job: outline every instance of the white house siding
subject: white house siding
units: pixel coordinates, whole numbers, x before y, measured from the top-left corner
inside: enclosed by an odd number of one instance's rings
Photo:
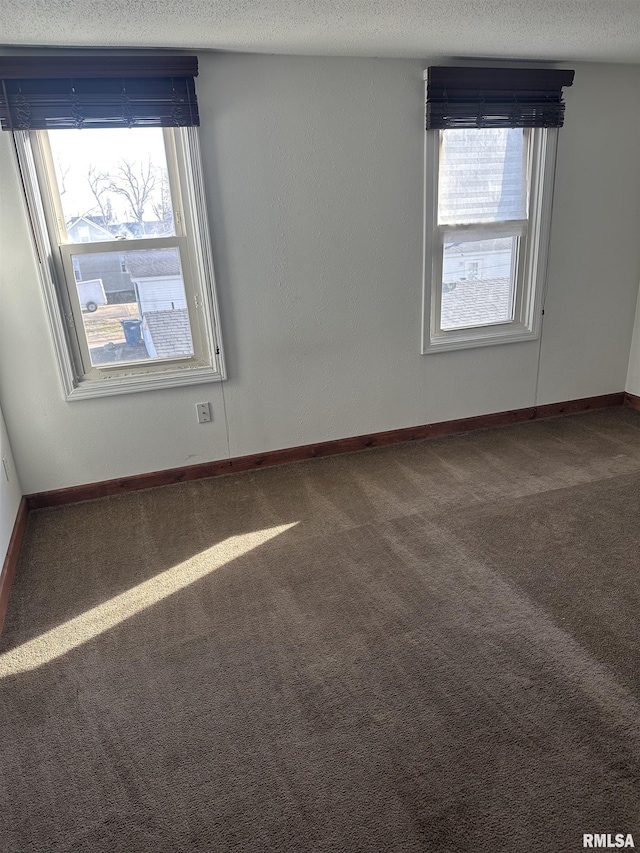
[[[182,277],[177,276],[169,277],[147,278],[135,279],[141,316],[149,312],[182,309],[186,309],[187,305]]]
[[[141,329],[143,341],[149,358],[154,359],[159,357],[151,334],[149,328],[147,317],[143,317]]]
[[[505,277],[509,277],[511,265],[511,252],[508,246],[489,251],[484,250],[479,244],[475,243],[449,249],[445,252],[443,260],[443,274],[442,278],[444,282],[462,281],[472,277],[467,272],[469,262],[480,261],[479,271],[476,277],[480,279],[491,279]],[[496,241],[496,243],[504,244],[504,240]]]

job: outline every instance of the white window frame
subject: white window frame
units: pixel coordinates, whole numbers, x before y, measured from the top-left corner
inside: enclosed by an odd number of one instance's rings
[[[546,280],[557,145],[557,128],[533,128],[529,136],[528,159],[529,195],[528,219],[520,221],[474,225],[438,226],[438,180],[442,130],[425,131],[425,175],[422,350],[423,354],[532,340],[539,337],[541,326]],[[515,279],[513,321],[458,329],[445,330],[441,328],[442,271],[444,235],[454,231],[481,239],[502,233],[518,235],[518,249],[515,261]]]
[[[67,240],[52,163],[48,157],[46,131],[13,131],[15,152],[23,184],[43,293],[64,395],[68,401],[225,380],[226,376],[206,206],[197,127],[164,129],[168,166],[173,171],[172,192],[177,236],[71,244]],[[91,366],[70,255],[86,252],[124,252],[179,245],[195,353],[193,357],[158,361]]]

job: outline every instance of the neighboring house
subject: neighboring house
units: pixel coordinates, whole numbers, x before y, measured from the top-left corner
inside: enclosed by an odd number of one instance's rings
[[[118,303],[135,301],[134,287],[125,266],[124,253],[98,253],[73,256],[74,273],[77,283],[101,278],[108,303]],[[71,241],[81,243],[111,241],[121,235],[125,237],[130,236],[129,231],[119,226],[111,225],[112,231],[95,221],[98,217],[83,216],[76,219],[66,228]]]
[[[117,227],[125,230],[128,236],[137,238],[175,235],[173,221],[162,220],[154,220],[152,221],[146,221],[142,222],[130,221],[119,223]]]
[[[513,243],[511,238],[500,238],[492,240],[472,241],[446,244],[443,264],[442,329],[470,328],[482,325],[507,322],[512,319],[513,299],[511,274],[512,270]]]
[[[141,316],[150,311],[186,309],[187,306],[178,250],[174,248],[143,250],[126,252],[126,267],[134,286]]]
[[[118,238],[130,239],[136,236],[136,232],[131,223],[106,222],[102,216],[86,214],[75,219],[67,226],[67,233],[73,242],[90,242],[111,241]]]
[[[126,261],[128,271],[134,284],[142,325],[142,334],[150,358],[171,358],[193,355],[193,348],[187,306],[178,250],[174,248],[127,252]]]
[[[509,279],[511,272],[512,250],[512,240],[508,238],[472,242],[446,243],[443,261],[443,282],[504,278]]]
[[[114,234],[106,228],[101,217],[94,217],[86,215],[77,218],[67,225],[67,234],[71,241],[80,243],[106,241],[114,239]]]

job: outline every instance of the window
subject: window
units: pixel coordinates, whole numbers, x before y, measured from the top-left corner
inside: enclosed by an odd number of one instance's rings
[[[425,172],[426,184],[423,353],[534,339],[539,333],[550,224],[558,122],[563,118],[557,79],[552,79],[557,110],[550,116],[547,90],[540,97],[540,80],[531,78],[511,80],[515,72],[501,69],[429,68]],[[562,77],[564,86],[572,72],[549,72]],[[519,84],[522,89],[515,95],[506,88]],[[532,104],[531,93],[542,103],[542,108]],[[544,107],[544,115],[531,115]]]
[[[194,89],[180,90],[180,80],[173,77],[81,78],[85,88],[62,77],[54,86],[55,103],[48,107],[45,118],[38,120],[38,111],[51,93],[41,80],[32,81],[23,97],[30,98],[27,127],[16,125],[20,100],[14,77],[9,77],[8,103],[0,104],[3,129],[12,129],[30,213],[59,364],[67,399],[102,396],[225,378],[196,130],[197,108]],[[59,108],[56,103],[66,98],[71,103]]]
[[[543,259],[547,239],[541,240],[541,227],[531,229],[531,189],[538,190],[539,212],[543,211],[551,193],[542,195],[538,171],[534,177],[534,147],[543,148],[544,156],[552,158],[552,144],[543,129],[497,128],[493,129],[457,129],[433,131],[437,147],[437,195],[433,198],[435,226],[431,243],[430,296],[430,347],[438,349],[503,342],[536,336],[542,288],[526,262]],[[535,266],[540,276],[544,273],[544,260]]]

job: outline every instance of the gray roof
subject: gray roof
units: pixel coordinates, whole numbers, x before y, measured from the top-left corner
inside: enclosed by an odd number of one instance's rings
[[[143,319],[153,342],[158,357],[164,358],[171,357],[188,356],[193,354],[193,346],[187,309],[175,309],[145,312]]]
[[[181,276],[181,269],[179,251],[176,247],[149,250],[127,251],[125,256],[127,269],[130,275],[134,279],[169,276]]]
[[[447,329],[473,327],[488,324],[510,321],[512,308],[511,293],[511,280],[507,277],[498,278],[457,281],[455,290],[442,294],[441,312],[442,328]]]

